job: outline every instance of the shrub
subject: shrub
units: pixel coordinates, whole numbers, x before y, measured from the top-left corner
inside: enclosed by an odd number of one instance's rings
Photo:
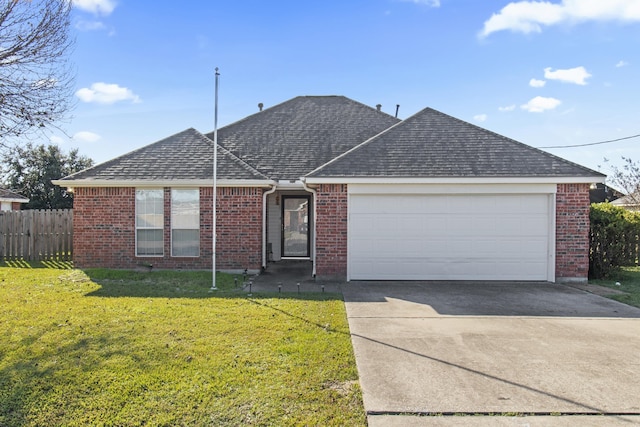
[[[618,267],[636,265],[638,261],[638,238],[640,234],[640,213],[626,210],[608,203],[591,204],[590,215],[590,245],[589,274],[590,278],[602,278],[607,276]]]

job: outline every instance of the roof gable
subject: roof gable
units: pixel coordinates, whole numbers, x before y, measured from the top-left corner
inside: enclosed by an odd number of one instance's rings
[[[78,180],[99,181],[156,181],[179,180],[212,180],[213,174],[213,141],[193,128],[186,130],[106,162],[84,170],[64,178],[59,181],[74,181]],[[266,176],[255,170],[222,147],[218,147],[217,170],[218,178],[243,180],[268,180]]]
[[[300,96],[252,115],[218,130],[218,143],[256,169],[274,179],[294,180],[300,178],[318,167],[400,121],[399,119],[343,96]],[[214,134],[207,134],[211,139]]]
[[[310,173],[308,177],[410,177],[433,178],[520,177],[581,177],[605,176],[600,173],[535,148],[432,109],[426,108]]]

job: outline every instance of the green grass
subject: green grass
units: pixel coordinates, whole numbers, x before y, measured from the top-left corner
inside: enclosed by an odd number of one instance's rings
[[[606,279],[592,280],[588,281],[591,284],[608,287],[620,291],[626,292],[626,295],[608,295],[607,297],[636,307],[640,307],[640,267],[636,266],[637,267],[623,267],[612,273],[611,277]],[[620,285],[616,285],[617,281]]]
[[[121,271],[2,267],[0,271],[0,420],[1,426],[40,426],[44,425],[93,426],[348,425],[366,425],[343,301],[339,295],[321,294],[247,296],[234,289],[233,276],[217,275],[217,285],[227,290],[210,292],[212,274],[193,272],[125,272]]]

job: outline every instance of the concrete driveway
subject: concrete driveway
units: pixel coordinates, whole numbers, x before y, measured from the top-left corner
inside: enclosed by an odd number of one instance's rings
[[[640,425],[640,310],[608,299],[566,286],[544,283],[349,282],[342,287],[359,372],[365,407],[370,426],[408,426],[428,425],[449,426],[476,425],[507,426]],[[529,416],[509,416],[515,413]]]

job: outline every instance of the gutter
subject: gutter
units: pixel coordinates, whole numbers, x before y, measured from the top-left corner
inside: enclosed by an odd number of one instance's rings
[[[50,181],[55,185],[71,188],[78,187],[131,187],[148,188],[169,187],[173,188],[202,187],[212,187],[211,179],[185,179],[187,180],[171,179],[156,180],[150,179],[116,180],[93,179],[83,180],[67,180],[61,179]],[[217,179],[217,187],[254,187],[269,188],[273,185],[274,181],[270,180],[248,180],[226,179]]]
[[[331,177],[309,177],[305,180],[311,184],[373,184],[378,185],[382,184],[386,185],[391,184],[436,184],[440,185],[445,184],[548,184],[566,184],[605,183],[606,175],[594,175],[588,176],[575,176],[555,177],[551,176],[537,177],[357,177],[353,176]]]
[[[309,192],[313,194],[313,226],[311,246],[312,250],[312,277],[315,278],[316,276],[316,248],[317,214],[316,216],[317,210],[317,194],[316,190],[311,188],[307,186],[305,178],[301,179],[304,189]]]
[[[274,183],[269,190],[263,193],[263,206],[262,204],[263,212],[263,217],[262,240],[262,269],[266,271],[267,265],[267,253],[266,255],[267,247],[267,234],[266,236],[267,228],[267,196],[274,193],[278,187]]]

